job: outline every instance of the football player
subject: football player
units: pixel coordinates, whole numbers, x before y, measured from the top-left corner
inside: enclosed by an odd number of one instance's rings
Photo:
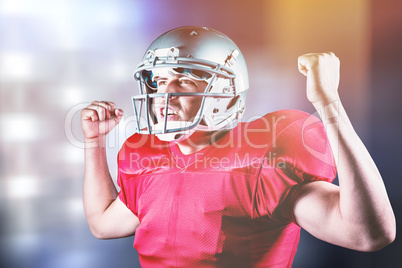
[[[140,94],[132,97],[137,133],[127,139],[118,154],[118,193],[109,173],[105,150],[105,137],[119,122],[124,112],[109,101],[95,101],[82,111],[82,127],[86,141],[85,158],[84,205],[87,221],[94,236],[104,239],[135,235],[134,247],[138,250],[141,266],[184,267],[290,267],[296,252],[301,227],[318,238],[333,244],[360,251],[375,251],[391,243],[395,237],[395,218],[381,177],[372,159],[353,128],[339,98],[338,91],[340,61],[333,53],[317,53],[301,55],[298,60],[299,71],[307,76],[307,97],[319,113],[322,120],[303,112],[294,110],[275,111],[250,122],[239,122],[244,112],[249,83],[246,64],[240,49],[224,34],[207,27],[180,27],[163,34],[151,44],[134,75],[139,84]],[[339,187],[331,183],[337,174],[339,179]]]

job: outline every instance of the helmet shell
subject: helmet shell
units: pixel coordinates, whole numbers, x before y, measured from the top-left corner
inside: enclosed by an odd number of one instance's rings
[[[179,53],[179,57],[199,59],[217,63],[221,65],[230,67],[236,75],[236,81],[235,85],[237,93],[247,90],[249,88],[249,84],[247,66],[243,56],[238,47],[229,37],[218,31],[207,27],[193,26],[184,26],[169,31],[159,36],[156,40],[152,42],[144,56],[144,61],[147,60],[150,51],[154,51],[166,49],[177,48]],[[230,57],[234,51],[236,55],[234,59]]]

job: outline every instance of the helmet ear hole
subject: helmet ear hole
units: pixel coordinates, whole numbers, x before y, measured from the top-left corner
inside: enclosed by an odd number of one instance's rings
[[[234,106],[237,102],[240,96],[240,95],[235,96],[237,97],[232,98],[232,99],[229,103],[226,108],[228,110]]]

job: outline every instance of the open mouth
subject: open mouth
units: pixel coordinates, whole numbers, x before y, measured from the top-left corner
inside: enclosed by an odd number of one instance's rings
[[[178,111],[169,107],[168,106],[166,117],[167,115],[167,119],[173,119],[177,118],[179,113],[178,112]],[[160,107],[160,111],[159,115],[163,118],[165,117],[165,113],[166,111],[165,107],[161,108]]]
[[[178,115],[178,112],[172,109],[168,108],[167,113],[168,116]],[[161,109],[161,115],[163,115],[164,117],[166,109]]]

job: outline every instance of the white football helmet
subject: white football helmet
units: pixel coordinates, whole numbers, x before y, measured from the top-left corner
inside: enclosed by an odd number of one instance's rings
[[[144,134],[156,134],[159,139],[167,141],[177,141],[185,139],[195,131],[213,131],[232,128],[236,126],[245,109],[246,94],[249,86],[247,67],[242,54],[234,42],[225,35],[215,30],[204,27],[195,27],[188,26],[177,28],[167,32],[158,37],[149,47],[142,61],[137,67],[134,77],[139,83],[140,95],[132,96],[137,132]],[[203,80],[208,83],[203,93],[156,93],[157,85],[153,78],[161,72],[187,75],[194,79]],[[197,96],[202,99],[200,108],[193,121],[167,121],[169,102],[172,97],[176,97]],[[163,98],[165,105],[164,120],[158,120],[155,114],[154,105],[156,98]]]

